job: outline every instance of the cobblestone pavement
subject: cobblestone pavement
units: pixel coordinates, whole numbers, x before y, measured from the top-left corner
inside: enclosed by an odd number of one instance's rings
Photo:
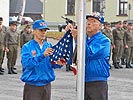
[[[133,69],[125,69],[127,68],[119,69],[115,69],[113,68],[110,70],[111,74],[111,75],[108,82],[109,86],[109,100],[133,100]],[[4,75],[0,75],[0,100],[22,100],[23,88],[24,83],[20,81],[21,73],[21,63],[20,55],[18,55],[17,63],[16,65],[18,74],[16,75],[11,75],[7,74],[6,60],[7,60],[5,56],[5,58],[3,66],[5,68],[5,72]],[[65,71],[65,67],[61,68],[63,69],[56,69],[55,72],[56,76],[56,80],[53,82],[52,83],[52,99],[50,100],[76,100],[76,76],[74,76],[72,72],[67,72]],[[55,41],[53,40],[49,40],[52,41],[55,43]]]

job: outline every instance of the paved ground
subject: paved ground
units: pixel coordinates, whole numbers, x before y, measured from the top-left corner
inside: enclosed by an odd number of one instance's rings
[[[125,69],[125,68],[117,70],[113,68],[110,70],[111,74],[111,75],[108,82],[109,86],[109,100],[133,100],[133,69]],[[57,69],[55,70],[56,76],[56,81],[52,82],[52,100],[76,100],[76,76],[74,76],[72,72],[66,72],[65,67],[61,69]],[[25,84],[20,81],[21,72],[21,69],[20,56],[18,55],[17,65],[16,66],[18,69],[18,74],[16,75],[11,75],[7,74],[6,62],[6,58],[5,58],[3,66],[5,68],[5,72],[4,75],[0,75],[0,100],[22,100],[23,86]],[[53,40],[49,40],[52,41],[54,43],[56,43],[57,42]]]

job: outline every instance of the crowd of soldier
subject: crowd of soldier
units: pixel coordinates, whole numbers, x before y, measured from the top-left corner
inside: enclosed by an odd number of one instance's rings
[[[3,75],[4,73],[4,67],[2,67],[3,61],[6,53],[7,61],[8,74],[17,74],[15,66],[17,58],[19,44],[21,48],[23,44],[27,42],[33,38],[33,35],[31,33],[31,25],[25,25],[25,27],[23,31],[21,31],[20,36],[17,29],[17,27],[18,23],[14,21],[12,22],[11,23],[9,27],[5,27],[2,23],[3,23],[3,19],[4,18],[0,17],[0,75]],[[20,39],[20,43],[19,41]]]
[[[114,65],[114,68],[119,69],[123,68],[122,64],[123,65],[126,65],[125,69],[126,68],[133,68],[132,63],[133,65],[133,25],[132,23],[128,23],[125,19],[125,21],[121,22],[123,21],[118,21],[115,23],[115,27],[113,28],[112,28],[110,23],[106,22],[104,24],[104,28],[102,30],[103,34],[105,34],[111,41],[111,56],[112,54],[110,61],[111,59],[113,63],[111,64]]]

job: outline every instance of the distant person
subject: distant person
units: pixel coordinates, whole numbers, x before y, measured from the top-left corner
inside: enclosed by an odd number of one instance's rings
[[[20,38],[20,43],[21,49],[23,45],[30,40],[33,39],[32,28],[31,30],[31,25],[26,25],[23,32],[21,33]]]
[[[46,41],[45,42],[45,37],[48,29],[47,22],[44,20],[37,20],[33,23],[32,27],[33,29],[34,39],[31,40],[23,45],[21,53],[21,59],[23,70],[21,78],[22,81],[25,82],[23,93],[23,100],[51,100],[51,82],[55,80],[54,68],[61,68],[66,63],[62,63],[59,59],[57,62],[57,64],[53,64],[53,66],[50,62],[50,58],[49,56],[53,54],[52,44]]]
[[[131,66],[131,64],[133,57],[133,29],[132,31],[133,27],[133,24],[132,23],[128,23],[127,27],[127,31],[125,31],[124,36],[124,46],[126,49],[126,54],[125,52],[126,56],[125,54],[126,62],[126,68],[133,68],[133,66]]]
[[[113,48],[112,53],[113,51],[113,55],[112,55],[114,67],[117,69],[124,68],[120,65],[121,57],[122,59],[123,47],[124,47],[123,42],[124,36],[124,32],[122,28],[122,22],[121,21],[117,21],[115,25],[116,28],[112,30],[113,37],[115,48]]]
[[[127,54],[127,50],[124,46],[123,48],[123,51],[121,59],[121,65],[126,65],[126,60],[125,62],[126,59],[126,54],[127,56],[126,52]],[[122,28],[125,33],[128,29],[127,28],[128,23],[126,19],[125,21],[124,19]]]
[[[3,75],[4,71],[4,67],[3,69],[2,66],[5,54],[5,40],[6,30],[7,30],[5,26],[3,24],[3,19],[4,18],[0,17],[0,75]]]
[[[8,74],[17,74],[17,72],[15,72],[16,68],[15,68],[17,57],[18,49],[18,45],[19,35],[17,31],[17,22],[16,21],[12,21],[14,22],[10,23],[10,27],[9,30],[7,30],[5,42],[6,44],[6,49],[5,49],[7,53],[7,60]]]

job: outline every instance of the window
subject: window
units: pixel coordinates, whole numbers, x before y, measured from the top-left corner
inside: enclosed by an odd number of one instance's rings
[[[75,0],[67,0],[67,15],[75,15]]]
[[[100,0],[93,0],[93,12],[100,12]]]
[[[105,5],[105,0],[93,0],[93,12],[100,12],[102,15],[104,13]]]
[[[128,11],[128,0],[119,0],[119,15],[127,15]]]

